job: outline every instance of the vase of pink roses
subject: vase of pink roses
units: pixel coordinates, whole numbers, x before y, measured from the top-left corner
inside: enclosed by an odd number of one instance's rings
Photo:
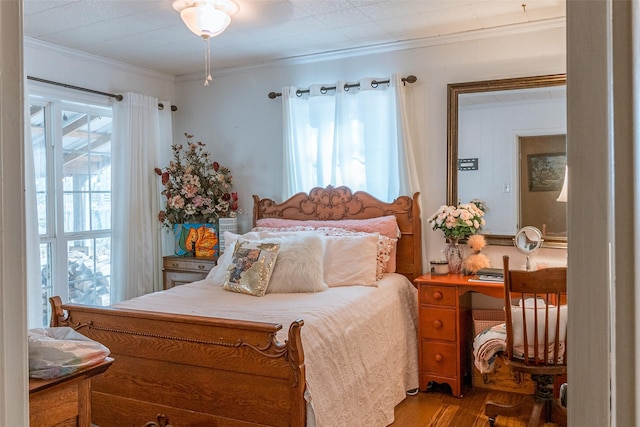
[[[479,232],[485,224],[484,215],[484,210],[479,207],[477,203],[462,204],[458,206],[451,206],[443,205],[435,212],[431,216],[428,221],[432,226],[433,230],[442,230],[447,241],[444,251],[445,259],[448,261],[450,273],[461,273],[463,256],[459,245],[459,241]]]

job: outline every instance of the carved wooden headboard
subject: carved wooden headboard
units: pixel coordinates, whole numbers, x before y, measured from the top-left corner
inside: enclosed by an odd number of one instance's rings
[[[271,199],[261,199],[258,195],[253,195],[254,202],[253,219],[254,227],[257,220],[263,218],[276,218],[300,220],[326,220],[365,219],[391,215],[395,215],[402,235],[398,241],[396,262],[397,272],[412,280],[422,274],[422,258],[421,251],[422,247],[420,210],[418,202],[419,192],[411,196],[401,196],[389,203],[381,201],[366,192],[360,191],[354,193],[346,186],[335,187],[329,186],[325,188],[315,187],[308,193],[298,193],[282,203],[277,203]]]

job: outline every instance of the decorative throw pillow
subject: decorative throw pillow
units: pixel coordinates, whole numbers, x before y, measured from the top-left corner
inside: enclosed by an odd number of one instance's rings
[[[274,239],[264,235],[273,233],[265,233],[261,236],[266,241],[274,240],[280,243],[280,249],[275,267],[273,271],[267,293],[297,293],[320,292],[328,289],[323,278],[323,261],[324,245],[320,236],[314,233],[302,233],[290,234]]]
[[[259,296],[264,296],[267,290],[273,269],[275,265],[280,245],[278,243],[258,241],[250,241],[243,239],[239,239],[236,241],[231,262],[227,270],[227,274],[225,282],[223,286],[225,290]]]
[[[326,284],[331,287],[359,285],[370,286],[377,286],[376,272],[377,266],[376,254],[378,238],[378,234],[367,234],[363,235],[343,236],[324,236],[325,246],[324,269],[324,277]]]
[[[337,236],[360,235],[374,234],[378,235],[377,268],[376,274],[377,280],[382,279],[384,273],[388,272],[388,266],[391,258],[396,246],[397,240],[375,233],[362,232],[333,227],[321,227],[314,229],[304,229],[302,233],[311,233],[315,232],[327,236],[332,235]],[[252,231],[259,232],[262,238],[269,237],[280,237],[288,235],[297,234],[301,233],[300,231],[291,231],[291,228],[254,227]],[[298,229],[303,227],[292,227]]]
[[[377,263],[376,276],[377,280],[382,279],[384,273],[388,272],[386,269],[397,240],[375,233],[360,232],[330,227],[319,227],[317,230],[329,236],[352,236],[374,234],[378,236],[377,249]]]
[[[217,259],[216,264],[209,272],[206,278],[211,279],[214,284],[221,287],[224,284],[228,268],[232,258],[236,242],[241,236],[247,240],[257,240],[260,238],[260,234],[256,232],[251,232],[240,235],[225,230],[224,235],[226,248],[222,255]]]
[[[309,227],[313,228],[328,227],[340,228],[347,230],[372,233],[377,232],[384,236],[394,239],[391,253],[388,261],[384,268],[384,272],[396,272],[396,250],[397,241],[401,236],[396,217],[392,215],[386,216],[364,219],[324,220],[296,220],[276,218],[263,218],[256,221],[256,227],[264,227],[284,229],[294,227]]]

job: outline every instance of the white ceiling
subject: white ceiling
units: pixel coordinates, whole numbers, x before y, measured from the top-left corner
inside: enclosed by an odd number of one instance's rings
[[[484,29],[558,19],[565,16],[565,0],[236,0],[240,8],[226,31],[212,40],[212,69],[218,69],[250,65],[282,59],[438,37]],[[179,75],[204,72],[204,43],[183,24],[178,13],[172,7],[172,0],[24,0],[24,33],[27,37],[171,75]]]

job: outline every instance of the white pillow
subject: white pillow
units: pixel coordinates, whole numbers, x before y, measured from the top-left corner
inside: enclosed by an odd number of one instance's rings
[[[224,234],[225,244],[226,248],[222,255],[217,259],[216,265],[210,271],[206,277],[208,279],[212,279],[213,283],[218,286],[222,286],[225,282],[227,270],[231,262],[236,242],[240,236],[248,240],[256,240],[260,238],[260,234],[256,232],[250,232],[243,235],[236,234],[225,230]]]
[[[208,273],[207,278],[212,280],[215,285],[222,286],[225,281],[237,240],[241,237],[252,241],[261,240],[280,243],[280,248],[271,278],[267,293],[285,293],[318,292],[328,289],[323,279],[323,260],[324,246],[319,234],[315,232],[301,232],[267,233],[251,232],[240,235],[225,231],[224,236],[227,247],[224,253],[218,260],[216,266]]]
[[[378,232],[366,235],[348,236],[322,236],[325,243],[324,272],[324,280],[329,287],[360,285],[369,286],[377,286],[376,276],[377,264],[377,248],[379,237]]]
[[[264,241],[276,241],[280,243],[280,249],[267,293],[297,293],[320,292],[329,289],[323,279],[323,260],[324,246],[320,236],[313,234],[304,233],[295,235],[289,235],[285,237],[264,239]]]

